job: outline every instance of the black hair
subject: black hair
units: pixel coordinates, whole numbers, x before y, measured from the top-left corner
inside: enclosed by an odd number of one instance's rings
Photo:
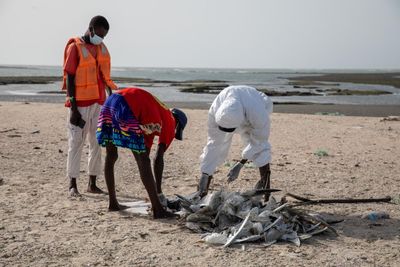
[[[94,17],[90,20],[89,27],[91,27],[96,28],[101,27],[108,31],[109,29],[109,24],[106,18],[102,16],[99,15]]]

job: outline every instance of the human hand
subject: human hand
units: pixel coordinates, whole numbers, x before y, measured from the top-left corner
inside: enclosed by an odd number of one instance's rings
[[[113,93],[111,88],[107,86],[106,85],[106,90],[107,96],[111,96]]]
[[[82,117],[80,113],[77,109],[71,109],[70,118],[70,122],[72,125],[79,126],[79,123]]]
[[[244,164],[240,162],[237,162],[229,171],[229,173],[227,175],[228,179],[228,183],[232,182],[238,178],[241,169],[244,165]]]

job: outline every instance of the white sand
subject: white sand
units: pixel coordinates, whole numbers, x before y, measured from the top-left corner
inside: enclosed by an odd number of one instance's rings
[[[67,143],[66,134],[66,110],[61,104],[29,104],[0,102],[0,177],[3,181],[0,186],[0,266],[128,266],[342,266],[398,266],[400,259],[400,210],[398,205],[386,204],[340,204],[313,206],[314,210],[329,212],[346,219],[335,226],[341,236],[335,237],[329,233],[307,240],[300,248],[284,242],[265,249],[256,245],[246,245],[245,251],[237,247],[222,249],[199,242],[199,235],[186,230],[176,220],[153,220],[148,216],[134,216],[130,214],[107,211],[108,195],[85,194],[87,179],[85,172],[87,147],[82,160],[82,176],[78,183],[82,199],[69,199],[67,192],[68,181],[65,177]],[[312,115],[273,114],[272,121],[271,143],[273,147],[272,187],[285,191],[313,198],[329,198],[398,196],[400,192],[400,122],[381,122],[380,118],[319,116]],[[174,193],[187,194],[195,190],[199,173],[199,156],[206,141],[206,110],[187,110],[189,121],[183,142],[175,141],[166,155],[163,188],[165,194],[171,197]],[[139,177],[135,161],[128,150],[119,150],[119,159],[116,165],[116,183],[120,202],[131,202],[138,199],[145,200],[147,196]],[[239,179],[230,186],[230,190],[246,189],[252,187],[258,179],[258,169],[248,168],[243,170]],[[378,226],[360,216],[372,210],[389,212],[391,219],[378,221]],[[228,168],[221,165],[211,188],[218,188],[225,183],[225,178]],[[235,138],[229,160],[240,158],[240,138]],[[320,158],[313,153],[319,149],[327,151],[329,156]],[[100,176],[99,187],[106,189],[104,178]]]

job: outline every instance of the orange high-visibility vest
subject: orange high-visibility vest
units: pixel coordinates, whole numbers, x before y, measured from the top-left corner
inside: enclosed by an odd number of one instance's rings
[[[117,87],[111,79],[110,76],[110,56],[106,46],[102,43],[97,46],[97,55],[95,59],[85,46],[84,42],[81,38],[77,37],[69,40],[65,48],[64,55],[64,65],[65,63],[68,46],[72,43],[75,43],[77,47],[79,55],[79,62],[75,76],[75,97],[77,101],[92,100],[99,99],[98,79],[97,66],[99,70],[102,78],[107,86],[112,89],[117,89]],[[63,79],[63,85],[62,90],[66,90],[66,72],[64,72]]]

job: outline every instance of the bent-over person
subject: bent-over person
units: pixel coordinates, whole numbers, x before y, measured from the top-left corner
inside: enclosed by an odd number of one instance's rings
[[[154,218],[161,218],[174,216],[173,214],[167,211],[160,201],[159,197],[162,193],[161,185],[164,166],[164,153],[168,149],[174,138],[182,141],[182,134],[187,122],[187,117],[180,109],[170,109],[150,93],[142,89],[133,87],[120,90],[110,96],[106,101],[101,111],[97,132],[97,139],[99,144],[106,148],[105,171],[105,177],[109,195],[109,211],[122,210],[124,208],[118,203],[115,190],[114,165],[118,158],[118,147],[126,148],[131,150],[137,163],[141,179],[149,196],[151,202]],[[151,164],[149,156],[155,135],[158,135],[158,145],[153,165],[154,176],[151,168]]]
[[[222,164],[226,158],[228,154],[234,133],[240,134],[245,147],[242,153],[242,159],[231,168],[228,174],[228,182],[235,180],[244,164],[249,160],[253,162],[255,166],[259,168],[260,178],[255,187],[258,189],[270,189],[270,175],[271,147],[269,142],[270,126],[270,115],[272,112],[273,104],[268,96],[252,87],[246,86],[229,86],[220,92],[213,102],[209,110],[208,117],[208,140],[201,156],[201,162],[200,167],[202,172],[198,187],[198,191],[202,197],[207,194],[212,176],[218,166]],[[268,192],[265,199],[269,198]]]

